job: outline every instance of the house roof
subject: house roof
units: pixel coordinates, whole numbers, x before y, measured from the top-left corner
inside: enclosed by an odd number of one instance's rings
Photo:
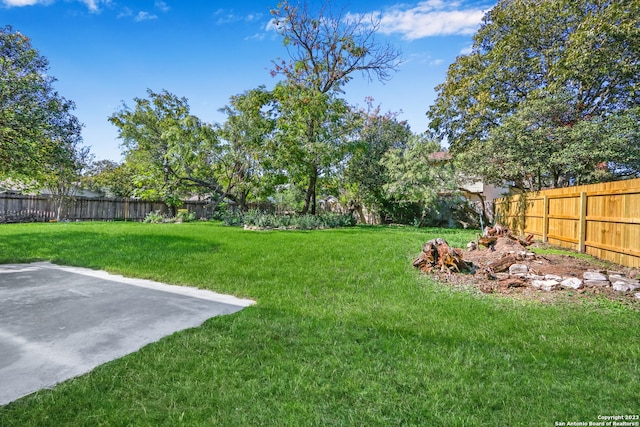
[[[439,152],[430,153],[428,157],[429,161],[438,162],[444,161],[448,161],[452,159],[452,157],[450,153],[446,151],[437,151]]]

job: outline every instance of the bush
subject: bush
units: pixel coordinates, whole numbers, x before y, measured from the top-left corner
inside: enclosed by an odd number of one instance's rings
[[[194,221],[196,218],[196,214],[193,212],[189,212],[188,209],[179,209],[175,219],[175,222],[185,222]]]
[[[148,213],[143,221],[145,223],[160,223],[164,222],[165,217],[161,214],[159,210],[156,210],[158,211]]]
[[[194,212],[190,212],[186,209],[179,209],[177,214],[175,217],[171,218],[164,215],[158,210],[148,213],[143,221],[145,223],[152,223],[156,224],[161,223],[179,223],[193,221],[196,219],[196,215]]]
[[[356,225],[356,219],[350,214],[333,214],[311,215],[277,215],[256,210],[250,210],[243,213],[233,212],[227,213],[223,218],[223,224],[230,226],[240,226],[244,225],[264,229],[295,229],[306,230],[324,228],[347,227]]]

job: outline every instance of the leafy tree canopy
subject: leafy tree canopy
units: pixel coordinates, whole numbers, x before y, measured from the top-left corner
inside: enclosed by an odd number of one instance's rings
[[[572,162],[584,160],[582,156],[565,157],[554,148],[569,147],[573,144],[549,145],[548,133],[574,135],[563,140],[575,139],[577,133],[599,126],[604,133],[609,116],[619,115],[640,105],[639,73],[640,58],[640,0],[502,0],[485,16],[483,24],[475,36],[472,52],[459,58],[450,66],[446,81],[437,87],[438,97],[428,113],[430,124],[436,135],[449,142],[453,154],[465,153],[465,167],[475,171],[480,163],[492,157],[503,137],[514,136],[515,120],[531,118],[533,105],[543,102],[545,114],[553,114],[553,104],[562,99],[571,107],[557,117],[538,117],[538,127],[546,127],[547,132],[530,132],[533,128],[526,123],[518,124],[528,135],[519,137],[520,149],[515,151],[515,145],[510,145],[512,165],[516,165],[518,157],[526,157],[519,166],[525,174],[530,172],[532,159],[527,150],[538,151],[547,146],[547,154],[535,162],[545,162],[555,156],[564,158],[555,162],[554,171],[542,172],[551,185],[558,184],[557,175],[572,174],[578,179],[588,172]],[[583,152],[591,151],[603,154],[601,147],[584,147]],[[589,160],[598,163],[607,159],[591,154]],[[542,164],[536,163],[534,169],[542,171]],[[627,140],[626,144],[639,144],[637,140]],[[622,157],[614,153],[609,162]],[[597,164],[589,163],[591,173]],[[595,139],[586,137],[595,144]]]
[[[400,52],[389,45],[377,43],[375,36],[379,23],[364,16],[354,16],[332,10],[329,0],[318,9],[313,9],[307,1],[295,3],[284,0],[272,12],[275,24],[282,36],[290,58],[276,62],[272,75],[282,74],[286,80],[276,88],[276,92],[282,94],[291,93],[293,101],[299,103],[294,106],[282,96],[278,96],[281,107],[281,118],[278,126],[282,132],[279,139],[290,146],[291,152],[290,160],[297,159],[296,172],[303,171],[307,185],[302,213],[315,213],[317,185],[321,172],[327,170],[335,153],[337,138],[332,141],[328,130],[341,121],[335,114],[341,101],[334,99],[356,72],[362,72],[370,78],[374,77],[385,81],[399,64]],[[330,113],[323,111],[323,105],[331,108]]]
[[[108,197],[130,197],[134,196],[135,187],[134,182],[135,178],[138,174],[135,169],[136,165],[134,165],[130,162],[120,163],[109,160],[100,160],[90,164],[85,172],[83,176],[82,181],[84,187],[93,191],[99,192]]]
[[[360,119],[356,131],[355,146],[346,163],[344,173],[345,185],[349,190],[349,196],[357,205],[362,204],[374,209],[384,215],[390,210],[389,205],[392,199],[385,187],[390,178],[388,170],[382,161],[391,150],[404,149],[413,135],[407,122],[397,120],[397,114],[389,112],[381,113],[380,107],[373,107],[372,100],[368,100],[368,107],[357,112],[353,118]]]
[[[166,91],[156,93],[148,89],[148,98],[135,98],[135,108],[131,109],[125,105],[108,119],[119,128],[119,136],[123,141],[122,145],[127,161],[139,166],[135,181],[137,187],[136,195],[146,198],[163,200],[170,206],[178,205],[183,197],[196,193],[201,194],[211,194],[219,199],[223,197],[232,197],[229,188],[224,188],[218,180],[215,172],[219,151],[219,141],[212,127],[191,114],[187,99],[179,97]]]
[[[54,169],[59,169],[61,163],[72,163],[81,142],[81,124],[71,113],[75,105],[58,94],[53,88],[54,78],[48,74],[48,61],[32,47],[29,38],[9,26],[0,28],[0,176],[9,176],[30,181],[42,181],[45,175]]]
[[[266,196],[274,184],[274,156],[270,154],[269,146],[275,127],[275,119],[273,115],[273,94],[261,86],[230,98],[229,104],[219,111],[227,115],[227,119],[218,129],[218,134],[221,141],[222,149],[219,164],[220,179],[223,185],[231,186],[242,211],[248,199],[252,196]]]

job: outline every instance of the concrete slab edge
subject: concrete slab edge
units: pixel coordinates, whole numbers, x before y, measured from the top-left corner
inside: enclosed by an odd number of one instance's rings
[[[203,289],[185,286],[171,285],[144,279],[131,278],[112,274],[102,270],[94,270],[86,268],[78,267],[63,266],[47,262],[35,262],[27,264],[0,264],[0,274],[5,273],[11,273],[27,271],[33,271],[39,269],[52,269],[70,272],[131,285],[176,294],[243,307],[247,307],[256,303],[256,301],[240,298],[230,295],[222,294]]]

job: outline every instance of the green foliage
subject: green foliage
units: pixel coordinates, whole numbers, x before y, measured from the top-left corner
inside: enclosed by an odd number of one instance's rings
[[[109,119],[118,128],[127,163],[131,163],[136,173],[134,180],[136,184],[135,195],[147,199],[163,200],[169,205],[174,207],[179,205],[182,198],[191,194],[214,195],[220,198],[224,197],[233,198],[228,187],[224,188],[218,180],[217,167],[220,151],[219,141],[213,128],[191,114],[187,99],[178,97],[166,91],[158,93],[148,90],[148,98],[135,98],[136,108],[131,109],[124,105],[121,110],[113,114]]]
[[[348,118],[351,111],[345,101],[327,93],[320,92],[315,89],[285,82],[277,84],[273,92],[277,110],[277,124],[269,154],[278,170],[284,171],[290,183],[306,188],[304,205],[302,209],[303,214],[308,212],[315,213],[317,188],[320,180],[328,177],[350,149],[349,143],[352,130]]]
[[[130,162],[119,163],[109,160],[100,160],[89,165],[84,173],[81,181],[84,188],[99,192],[108,197],[115,197],[119,198],[130,197],[134,195],[136,188],[135,183],[139,172],[135,170],[141,166]]]
[[[278,215],[257,210],[250,210],[246,212],[229,212],[224,215],[222,219],[224,224],[230,226],[240,226],[244,225],[261,229],[282,229],[305,230],[324,228],[351,227],[356,225],[356,220],[354,216],[350,214],[327,213],[318,215]]]
[[[48,62],[31,44],[29,38],[9,26],[0,27],[0,178],[8,176],[26,183],[49,184],[67,181],[70,171],[76,172],[76,160],[88,153],[88,149],[80,149],[82,125],[71,112],[75,107],[74,103],[62,97],[54,90],[53,83],[57,80],[48,74]]]
[[[190,222],[195,220],[196,216],[195,212],[191,212],[187,209],[178,209],[177,214],[175,218],[175,222]]]
[[[527,100],[522,103],[514,114],[504,119],[501,126],[491,129],[484,145],[472,147],[460,157],[474,163],[476,171],[482,175],[488,183],[500,184],[506,181],[511,181],[521,188],[538,190],[547,187],[558,187],[568,184],[570,179],[577,184],[584,184],[601,180],[606,177],[606,162],[615,162],[625,150],[620,143],[613,143],[606,136],[607,131],[602,119],[595,117],[588,119],[581,119],[579,110],[569,94]],[[479,162],[487,153],[493,153],[485,161]]]
[[[412,137],[406,147],[393,149],[387,153],[382,161],[388,171],[390,178],[384,189],[397,200],[405,200],[416,201],[427,204],[436,199],[439,192],[456,189],[457,185],[452,166],[450,162],[441,162],[432,156],[440,151],[440,145],[436,142],[424,137]]]
[[[637,69],[640,65],[640,6],[639,0],[610,1],[576,0],[546,1],[502,0],[486,15],[483,24],[475,36],[471,54],[461,56],[450,66],[446,81],[437,87],[438,96],[428,113],[430,125],[439,137],[447,140],[454,154],[464,154],[462,164],[469,173],[488,173],[491,159],[501,153],[494,151],[497,145],[507,144],[510,158],[504,180],[519,174],[519,184],[525,186],[523,175],[532,174],[536,183],[546,180],[551,185],[558,185],[558,175],[569,175],[575,180],[587,181],[595,179],[594,162],[603,153],[602,142],[593,137],[598,133],[606,135],[606,122],[611,115],[616,115],[638,106],[639,102]],[[544,136],[542,131],[532,133],[532,119],[554,136]],[[563,100],[570,108],[552,118],[554,111]],[[622,153],[609,150],[610,158],[604,160],[614,162],[623,157]],[[529,149],[539,155],[546,150],[551,158],[531,158]],[[558,137],[558,150],[551,152],[550,142]],[[534,118],[536,106],[543,109],[542,117]],[[575,155],[559,158],[570,151],[573,146]],[[624,140],[625,145],[637,144],[637,140]],[[543,170],[547,161],[554,164],[551,169]],[[583,143],[577,143],[577,138],[584,138]],[[568,113],[570,120],[562,116]],[[527,134],[517,136],[522,131]]]
[[[344,185],[346,189],[346,195],[352,203],[365,205],[368,209],[376,211],[385,217],[390,211],[393,198],[385,188],[390,179],[389,172],[383,160],[391,151],[405,148],[412,135],[408,123],[398,121],[396,115],[392,113],[381,114],[379,107],[373,108],[369,99],[368,102],[368,109],[359,111],[354,115],[354,119],[360,122],[356,124],[355,147],[347,160],[344,172]]]
[[[178,209],[176,215],[172,217],[161,213],[161,211],[157,210],[153,212],[148,213],[143,221],[145,223],[157,224],[164,223],[181,223],[190,222],[196,220],[196,215],[194,212],[190,212],[188,209]]]
[[[346,104],[336,96],[357,71],[386,81],[399,64],[400,53],[391,47],[378,45],[374,37],[378,24],[360,17],[333,15],[328,1],[317,10],[311,9],[308,1],[292,4],[285,0],[272,13],[275,25],[283,37],[283,43],[289,52],[291,60],[276,62],[272,75],[283,74],[286,80],[276,86],[275,93],[279,105],[278,132],[275,139],[279,161],[293,183],[306,186],[305,200],[302,213],[316,214],[317,188],[320,180],[326,177],[344,156],[345,138],[349,133]]]
[[[217,133],[221,141],[221,152],[217,170],[221,185],[227,188],[238,202],[241,210],[244,210],[246,203],[253,199],[267,197],[273,190],[273,186],[278,172],[274,165],[273,153],[269,150],[269,140],[273,135],[276,120],[272,117],[273,95],[262,86],[231,97],[229,104],[219,111],[227,115],[225,123],[219,128]]]
[[[142,221],[145,223],[149,223],[156,224],[161,223],[165,221],[165,217],[158,209],[157,211],[151,212],[146,215],[144,220]]]

